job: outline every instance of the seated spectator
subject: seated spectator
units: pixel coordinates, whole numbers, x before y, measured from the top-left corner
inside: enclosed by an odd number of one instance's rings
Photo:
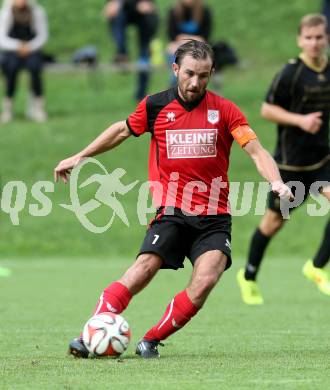
[[[13,116],[13,100],[16,89],[17,76],[20,70],[25,69],[31,74],[31,89],[32,95],[28,105],[27,114],[29,118],[38,122],[42,122],[46,120],[46,113],[44,107],[42,76],[41,78],[43,60],[42,59],[41,49],[46,42],[48,37],[48,28],[46,15],[42,7],[32,0],[6,0],[0,11],[0,48],[3,52],[2,64],[2,68],[6,83],[6,94],[4,99],[1,120],[4,123],[11,121]]]
[[[205,41],[208,41],[210,35],[212,23],[210,9],[203,4],[203,0],[177,0],[175,5],[169,10],[167,23],[168,25],[168,35],[170,42],[167,48],[168,63],[171,67],[174,60],[174,54],[178,47],[187,39],[197,39]],[[176,80],[173,76],[171,79],[171,84],[175,84]]]
[[[146,94],[150,71],[150,43],[157,30],[158,24],[158,17],[154,0],[112,0],[107,2],[104,11],[105,16],[108,20],[111,33],[116,45],[116,52],[115,63],[120,64],[124,64],[128,62],[128,54],[126,38],[126,30],[129,25],[135,25],[137,29],[139,40],[138,81],[135,96],[138,100],[142,99]]]

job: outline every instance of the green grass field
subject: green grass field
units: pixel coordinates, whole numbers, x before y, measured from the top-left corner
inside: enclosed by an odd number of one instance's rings
[[[27,187],[25,206],[19,214],[19,226],[13,226],[7,213],[1,211],[0,226],[0,265],[12,268],[12,277],[0,279],[0,389],[93,389],[116,388],[231,389],[309,389],[326,390],[330,388],[330,327],[329,300],[300,274],[304,260],[313,255],[319,243],[326,217],[316,218],[306,217],[306,205],[296,211],[292,219],[271,244],[260,277],[260,284],[266,303],[262,308],[247,307],[241,301],[235,279],[236,271],[244,263],[250,237],[260,218],[252,213],[233,219],[233,267],[225,274],[202,311],[188,326],[167,341],[159,361],[140,361],[134,354],[135,344],[145,331],[158,320],[172,296],[184,287],[190,277],[190,265],[180,272],[162,271],[144,292],[135,298],[125,314],[133,333],[131,345],[121,361],[103,359],[78,361],[66,356],[67,342],[78,333],[90,314],[101,290],[112,280],[118,278],[134,258],[144,235],[145,227],[140,225],[136,213],[137,188],[122,200],[130,222],[129,229],[118,219],[107,233],[93,234],[82,227],[74,215],[60,207],[60,203],[69,203],[69,187],[59,183],[49,195],[53,206],[50,214],[44,217],[32,217],[29,213],[29,205],[36,202],[31,193],[32,186],[37,180],[52,181],[52,171],[57,162],[82,148],[112,122],[126,118],[135,106],[132,96],[135,74],[105,73],[98,75],[101,87],[97,89],[87,74],[76,72],[65,74],[47,72],[45,76],[50,120],[44,125],[29,124],[24,118],[27,78],[22,76],[16,107],[17,119],[9,125],[0,127],[0,165],[1,187],[11,181],[24,181]],[[275,127],[259,118],[259,108],[271,79],[284,61],[297,53],[294,36],[298,20],[304,13],[318,11],[320,3],[306,0],[278,1],[255,0],[251,2],[214,0],[207,3],[213,5],[216,23],[213,38],[223,37],[232,42],[248,65],[243,69],[226,70],[222,94],[236,102],[243,110],[265,146],[272,150],[275,138]],[[50,14],[52,38],[47,47],[61,58],[68,59],[75,48],[91,43],[99,45],[103,59],[108,60],[112,48],[108,41],[100,14],[104,1],[80,1],[81,8],[63,0],[55,2],[43,0]],[[148,135],[139,139],[130,139],[114,151],[99,158],[109,171],[122,166],[126,171],[125,184],[138,179],[142,184],[147,178]],[[239,147],[233,146],[230,175],[232,181],[260,181],[253,165]],[[159,70],[152,75],[151,93],[167,87],[167,71]],[[101,226],[109,217],[109,209],[100,207],[92,216]],[[96,188],[92,187],[84,196],[94,198]],[[170,2],[158,1],[163,13]],[[70,25],[70,33],[62,27]]]
[[[152,284],[133,300],[125,315],[132,328],[132,341],[122,360],[102,359],[83,361],[74,359],[65,355],[67,341],[80,330],[98,296],[97,288],[106,284],[109,279],[118,277],[131,260],[74,260],[62,257],[44,260],[25,259],[11,260],[14,277],[1,280],[1,389],[104,389],[123,388],[150,389],[154,388],[195,389],[329,389],[329,301],[304,280],[300,273],[301,258],[285,257],[272,258],[265,264],[261,284],[266,300],[265,307],[248,307],[241,303],[234,279],[239,260],[215,289],[200,314],[184,329],[167,340],[161,350],[162,358],[158,361],[143,361],[134,355],[134,348],[139,338],[159,317],[170,299],[189,280],[190,266],[179,272],[164,271],[156,277]]]

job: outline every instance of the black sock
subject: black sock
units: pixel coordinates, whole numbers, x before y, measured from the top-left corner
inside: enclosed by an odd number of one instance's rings
[[[326,226],[323,239],[317,253],[315,257],[314,256],[313,264],[315,267],[322,268],[326,265],[329,260],[330,254],[330,220],[329,220]]]
[[[266,236],[257,228],[253,236],[250,244],[250,248],[248,257],[248,261],[246,265],[245,272],[245,279],[250,280],[256,280],[256,277],[263,258],[264,252],[271,238]]]

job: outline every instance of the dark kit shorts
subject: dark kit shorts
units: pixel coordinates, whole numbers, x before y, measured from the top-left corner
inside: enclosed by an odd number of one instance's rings
[[[188,216],[179,209],[175,208],[167,208],[161,207],[157,212],[156,216],[149,226],[148,230],[140,250],[139,255],[145,253],[154,253],[160,256],[164,262],[162,268],[176,269],[183,268],[184,260],[187,256],[193,265],[199,256],[208,251],[215,250],[219,250],[227,256],[226,270],[231,266],[231,217],[229,214],[213,215]]]
[[[290,212],[294,211],[298,207],[303,204],[308,197],[311,186],[314,182],[330,182],[330,160],[327,163],[318,169],[311,171],[300,171],[298,172],[283,170],[280,169],[280,173],[284,183],[287,183],[291,181],[296,181],[301,182],[304,186],[304,193],[299,194],[295,193],[298,188],[292,187],[292,191],[294,196],[298,196],[302,201],[299,206],[290,208]],[[268,208],[276,212],[281,213],[280,204],[280,200],[278,196],[272,192],[270,192],[268,198]]]

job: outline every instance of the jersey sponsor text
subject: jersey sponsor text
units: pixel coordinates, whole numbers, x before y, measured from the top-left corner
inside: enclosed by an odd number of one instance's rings
[[[193,129],[191,130],[166,130],[167,157],[170,159],[185,158],[196,158],[215,157],[217,153],[216,147],[217,137],[217,129]]]

